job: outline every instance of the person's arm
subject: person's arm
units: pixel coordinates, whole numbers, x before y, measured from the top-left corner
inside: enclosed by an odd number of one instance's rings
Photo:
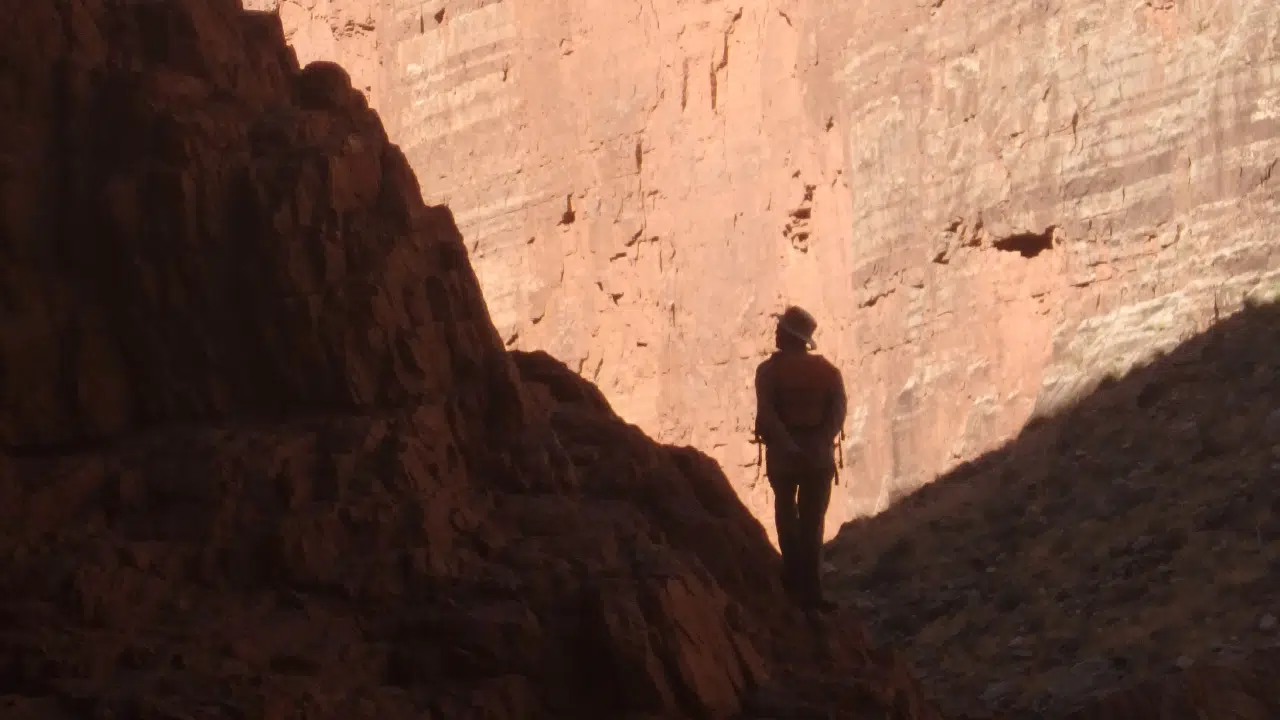
[[[828,400],[826,417],[823,425],[824,437],[833,443],[840,434],[847,417],[847,395],[842,376],[838,369],[832,366],[833,382],[833,387],[830,391]]]
[[[787,450],[798,451],[799,447],[778,415],[774,402],[775,395],[772,374],[767,370],[765,362],[757,367],[755,382],[757,407],[756,424],[756,432],[765,444]]]

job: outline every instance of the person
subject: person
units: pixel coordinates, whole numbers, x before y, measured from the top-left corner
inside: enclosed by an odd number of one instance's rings
[[[793,305],[777,316],[776,351],[758,366],[755,378],[757,407],[756,437],[765,446],[765,472],[775,495],[775,519],[782,562],[783,587],[801,605],[827,611],[835,606],[823,597],[821,578],[821,555],[825,516],[837,470],[835,459],[835,440],[841,434],[847,411],[847,398],[840,370],[816,352],[813,334],[818,324],[810,313]]]

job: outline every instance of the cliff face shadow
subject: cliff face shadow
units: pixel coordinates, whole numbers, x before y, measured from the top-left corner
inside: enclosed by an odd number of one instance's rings
[[[1222,662],[1277,642],[1280,560],[1280,306],[1249,307],[1143,367],[1111,381],[1057,416],[1033,422],[1010,443],[937,479],[876,517],[849,522],[827,546],[827,583],[833,595],[864,610],[883,641],[904,652],[947,710],[971,712],[1003,711],[1041,717],[1067,713],[1094,694],[1195,664]]]

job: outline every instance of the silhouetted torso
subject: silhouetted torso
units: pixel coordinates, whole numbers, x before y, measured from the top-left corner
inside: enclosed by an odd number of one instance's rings
[[[808,461],[822,468],[834,468],[834,448],[831,443],[844,417],[837,418],[836,396],[843,396],[843,380],[837,368],[820,355],[799,351],[777,351],[760,364],[757,376],[758,382],[766,387],[760,403],[772,403],[772,411],[804,451]],[[785,470],[792,460],[769,442],[765,432],[768,452],[767,465],[772,471]],[[758,413],[770,413],[770,408],[760,407]]]

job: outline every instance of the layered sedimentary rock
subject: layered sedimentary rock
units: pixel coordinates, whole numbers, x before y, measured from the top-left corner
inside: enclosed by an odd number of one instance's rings
[[[855,618],[806,619],[783,601],[771,546],[713,461],[693,449],[659,446],[615,415],[598,391],[548,355],[511,355],[503,348],[449,211],[425,206],[409,166],[341,67],[321,61],[300,69],[276,16],[245,12],[232,0],[40,3],[0,1],[12,34],[0,49],[0,650],[0,713],[9,718],[278,718],[793,717],[808,702],[839,704],[905,720],[938,717],[898,659],[870,648]],[[815,682],[823,694],[795,699],[784,682]]]
[[[303,58],[352,58],[370,68],[362,77],[433,202],[448,202],[458,215],[497,326],[509,346],[547,349],[598,383],[622,415],[665,441],[695,443],[724,464],[740,495],[760,513],[769,499],[752,466],[750,378],[769,345],[769,313],[794,300],[821,317],[820,347],[843,368],[853,396],[845,446],[846,468],[828,523],[882,509],[901,494],[1007,438],[1035,412],[1049,412],[1113,373],[1209,324],[1247,294],[1275,293],[1280,68],[1280,8],[1266,0],[1231,0],[1214,4],[1055,2],[927,3],[611,0],[404,2],[368,0],[358,12],[326,5],[252,0],[258,7],[278,7]],[[354,16],[373,18],[362,38],[339,41]]]
[[[881,497],[925,479],[939,466],[971,457],[983,444],[1014,431],[1031,411],[1048,414],[1110,376],[1214,323],[1245,297],[1275,293],[1280,256],[1275,227],[1280,186],[1270,172],[1280,154],[1280,116],[1274,112],[1274,79],[1280,66],[1280,7],[1250,0],[1202,6],[1167,3],[999,3],[981,9],[944,5],[894,38],[867,39],[846,66],[847,75],[863,78],[847,101],[865,143],[851,143],[857,255],[855,287],[862,287],[858,331],[872,347],[866,364],[888,427],[866,435],[865,452],[894,469]]]

